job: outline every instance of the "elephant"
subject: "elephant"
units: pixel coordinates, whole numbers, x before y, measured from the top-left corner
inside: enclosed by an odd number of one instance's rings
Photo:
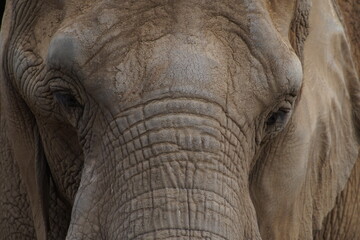
[[[358,239],[360,234],[360,177],[359,143],[360,111],[360,31],[359,2],[355,0],[137,0],[7,0],[0,33],[0,239],[74,240],[85,239],[218,239],[237,240]]]

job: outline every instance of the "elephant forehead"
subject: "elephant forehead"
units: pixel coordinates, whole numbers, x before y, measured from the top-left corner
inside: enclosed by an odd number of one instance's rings
[[[99,2],[87,13],[67,22],[53,38],[50,44],[47,61],[51,67],[70,69],[79,74],[84,81],[94,89],[99,89],[99,84],[112,88],[106,92],[117,91],[116,95],[123,97],[127,95],[127,91],[137,92],[141,89],[142,93],[159,89],[196,88],[200,91],[206,84],[206,92],[213,93],[223,99],[228,81],[232,79],[232,86],[243,93],[248,87],[252,91],[259,89],[276,89],[273,91],[282,92],[286,88],[300,88],[302,76],[301,67],[297,58],[289,49],[274,28],[261,4],[243,2],[233,6],[229,0],[214,5],[210,2],[202,4],[188,0],[178,4],[159,4],[151,6],[143,1],[127,6],[122,6],[126,2],[120,2],[116,5],[106,6]]]
[[[228,66],[228,58],[226,48],[215,37],[203,36],[202,38],[191,36],[184,36],[186,40],[181,39],[181,37],[170,35],[159,40],[155,44],[151,44],[151,50],[149,55],[138,58],[145,59],[143,64],[140,60],[140,66],[146,66],[143,70],[142,83],[141,81],[142,91],[144,95],[164,89],[165,91],[186,93],[199,95],[208,97],[220,103],[225,100],[229,81],[231,77]],[[144,52],[148,53],[149,44],[143,44],[139,53]],[[121,77],[116,79],[122,82],[124,78]],[[125,64],[121,64],[117,67],[121,68]]]

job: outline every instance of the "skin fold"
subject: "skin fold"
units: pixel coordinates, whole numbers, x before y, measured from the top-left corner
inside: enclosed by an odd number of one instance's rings
[[[359,5],[354,1],[273,0],[269,1],[226,0],[222,1],[204,0],[105,1],[85,0],[8,0],[1,25],[0,50],[0,239],[76,240],[81,239],[266,239],[274,240],[321,239],[355,239],[359,235],[360,213],[359,188],[360,184],[359,145],[359,44],[356,37],[360,30],[357,24]]]

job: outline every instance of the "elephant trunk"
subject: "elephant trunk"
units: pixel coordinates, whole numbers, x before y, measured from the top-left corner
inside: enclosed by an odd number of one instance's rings
[[[260,239],[255,220],[255,211],[249,196],[247,179],[243,179],[245,166],[244,161],[245,154],[242,150],[240,139],[244,138],[235,123],[231,123],[220,106],[193,99],[171,99],[152,102],[127,111],[110,123],[106,136],[102,140],[101,158],[94,158],[94,163],[84,169],[82,181],[75,203],[72,220],[67,239],[212,239]]]

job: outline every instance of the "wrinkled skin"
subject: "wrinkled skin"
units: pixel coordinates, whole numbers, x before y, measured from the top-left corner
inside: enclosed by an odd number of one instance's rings
[[[360,234],[360,205],[359,201],[360,169],[358,158],[359,95],[358,62],[358,43],[351,37],[360,32],[352,20],[356,15],[356,6],[330,0],[318,1],[237,1],[233,0],[135,1],[13,0],[7,2],[0,37],[1,73],[0,239],[294,239],[353,239]]]

